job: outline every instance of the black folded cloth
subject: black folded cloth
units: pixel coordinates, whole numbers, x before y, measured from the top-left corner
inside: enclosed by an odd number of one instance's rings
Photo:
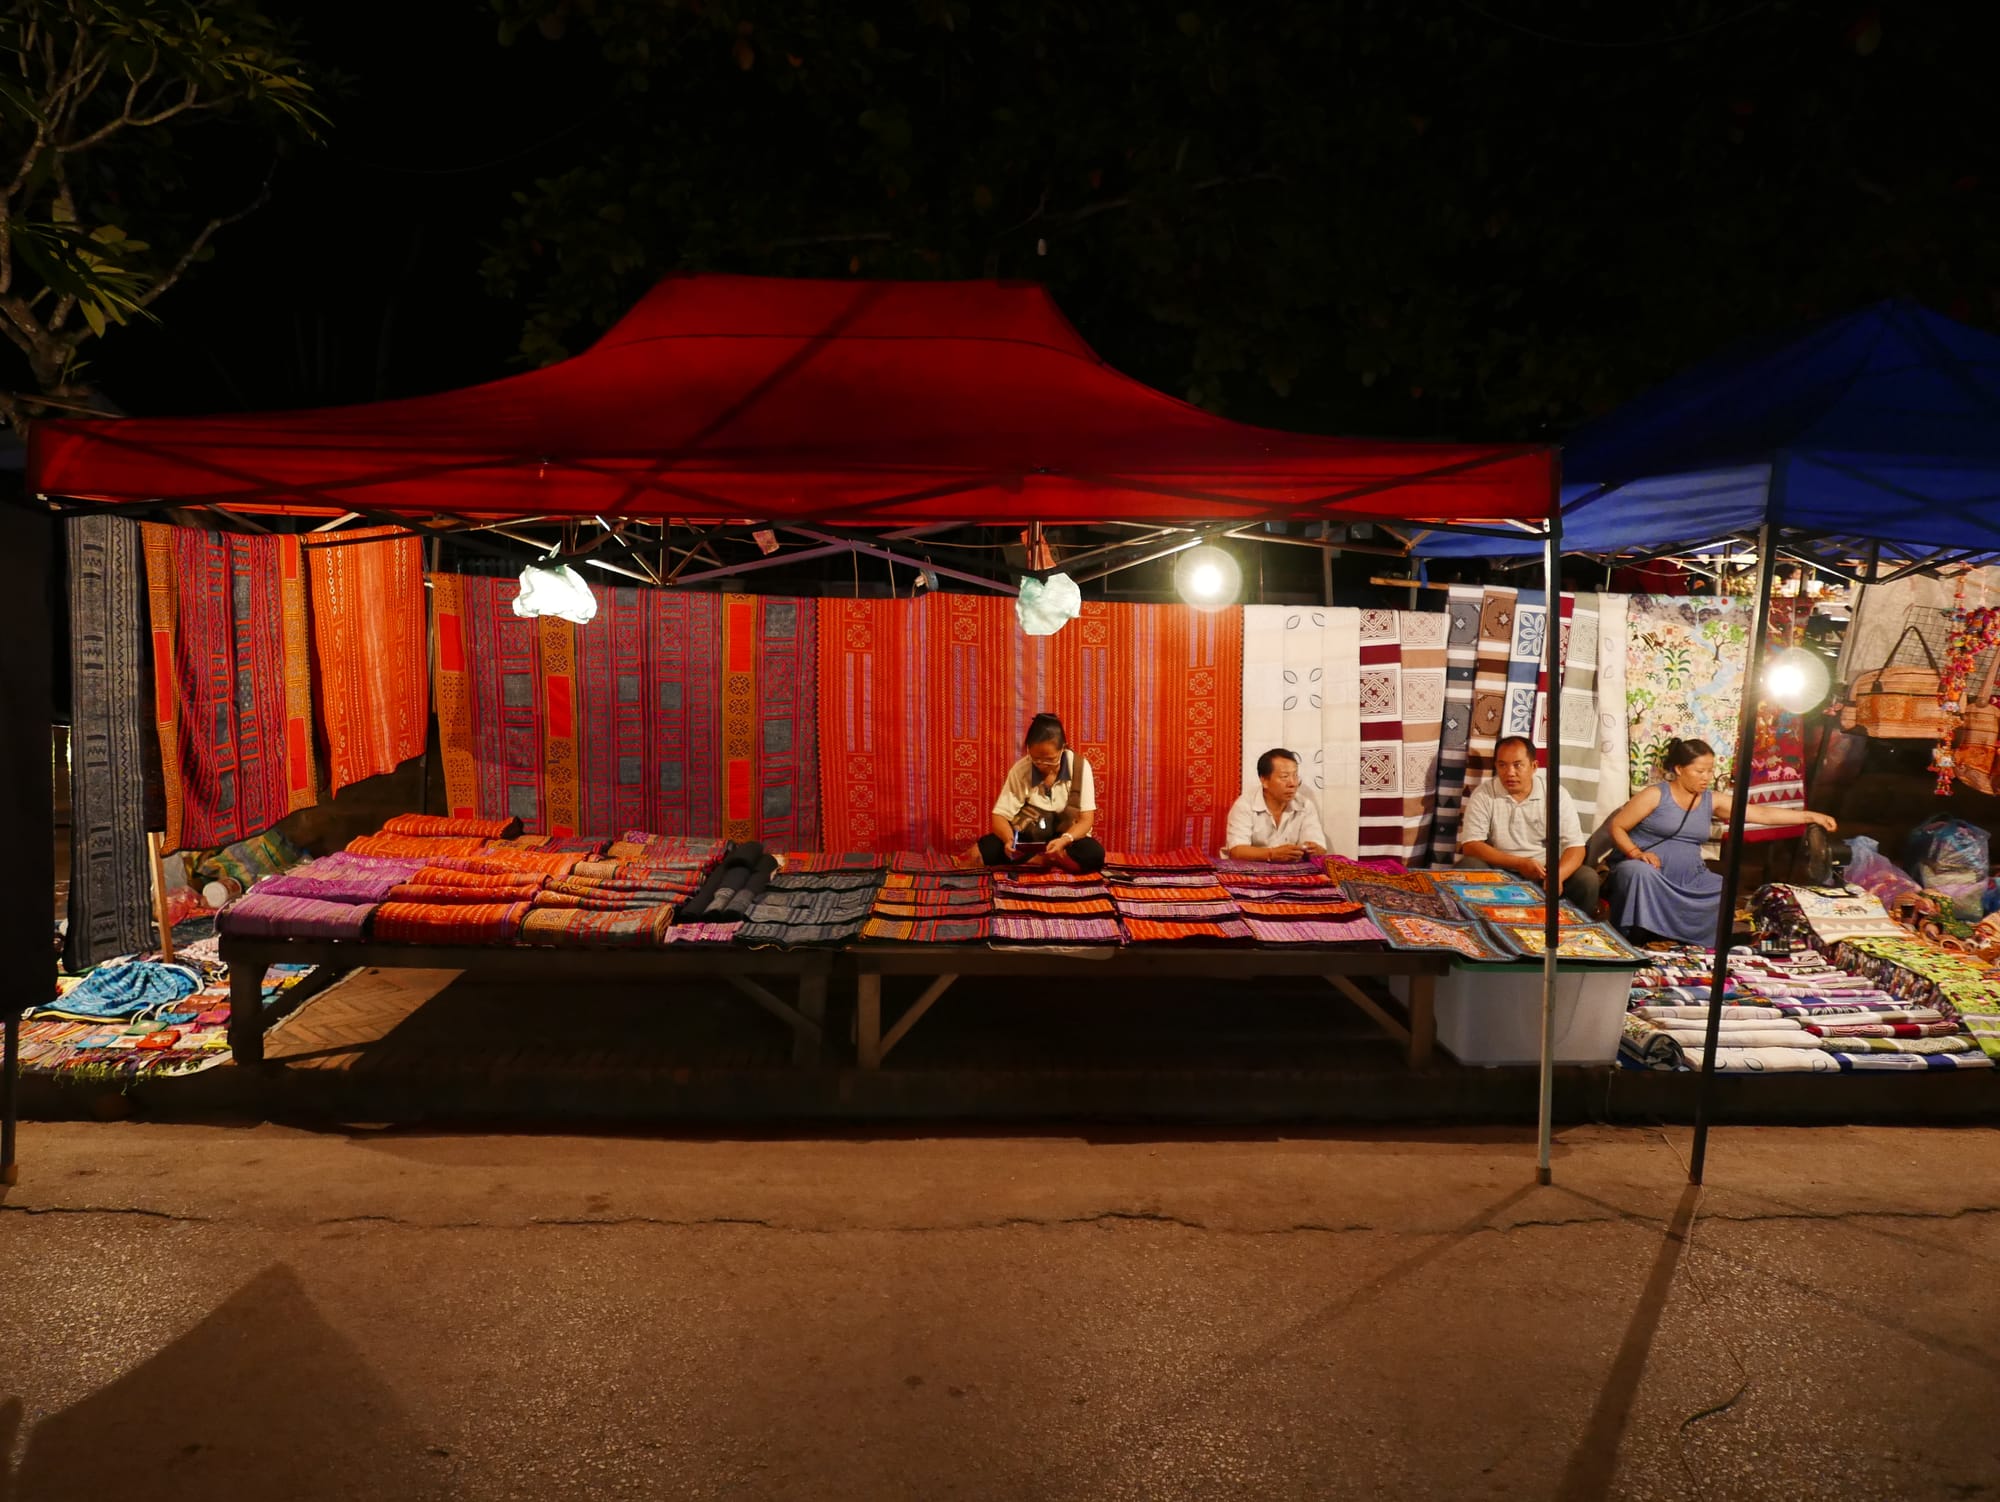
[[[775,857],[766,855],[760,842],[748,841],[732,845],[702,887],[679,909],[676,922],[725,921],[746,917],[778,867]]]

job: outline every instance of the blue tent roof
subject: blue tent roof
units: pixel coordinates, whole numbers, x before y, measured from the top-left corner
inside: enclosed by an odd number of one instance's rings
[[[1764,521],[1827,536],[1946,548],[2000,548],[2000,340],[1910,302],[1897,299],[1818,324],[1800,335],[1770,340],[1693,368],[1572,435],[1563,452],[1564,551],[1603,553],[1714,541]],[[1418,552],[1435,556],[1499,556],[1539,551],[1539,540],[1437,534],[1418,543]]]

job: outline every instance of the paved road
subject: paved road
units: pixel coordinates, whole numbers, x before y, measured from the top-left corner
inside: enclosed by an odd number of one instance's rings
[[[1527,1142],[1510,1132],[1283,1135],[653,1140],[121,1124],[26,1127],[23,1180],[0,1209],[0,1499],[663,1498],[2000,1498],[2000,1134],[1989,1130],[1730,1130],[1716,1134],[1706,1197],[1683,1194],[1685,1131],[1579,1130],[1563,1138],[1556,1187],[1534,1189]]]

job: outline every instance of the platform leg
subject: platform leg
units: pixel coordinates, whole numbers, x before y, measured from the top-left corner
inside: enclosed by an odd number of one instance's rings
[[[862,1069],[878,1069],[881,1062],[881,976],[864,972],[857,979],[857,1062]]]
[[[1408,1013],[1409,1024],[1408,1063],[1412,1069],[1427,1068],[1432,1063],[1436,1036],[1435,1001],[1435,977],[1425,974],[1411,976]]]
[[[816,1026],[818,1033],[811,1033],[803,1029],[795,1030],[792,1063],[799,1067],[811,1067],[821,1062],[824,1037],[827,989],[827,976],[823,973],[806,973],[799,979],[798,1008],[801,1016]]]
[[[230,964],[230,1004],[229,1039],[235,1065],[246,1068],[260,1066],[264,1061],[264,1021],[262,1003],[262,993],[267,963],[232,960]]]

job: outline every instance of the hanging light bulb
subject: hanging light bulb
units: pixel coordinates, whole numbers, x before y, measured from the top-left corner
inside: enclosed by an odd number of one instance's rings
[[[1791,647],[1770,658],[1763,676],[1763,686],[1766,697],[1781,709],[1793,713],[1802,713],[1815,707],[1824,700],[1830,687],[1830,674],[1824,659],[1803,647]]]
[[[579,624],[587,624],[594,619],[598,609],[596,598],[584,580],[568,565],[546,561],[525,567],[519,577],[520,588],[511,608],[519,618],[553,616]]]
[[[1241,570],[1234,556],[1226,550],[1204,545],[1189,550],[1179,555],[1174,572],[1175,587],[1183,599],[1194,608],[1210,611],[1224,608],[1235,600],[1241,586]]]

